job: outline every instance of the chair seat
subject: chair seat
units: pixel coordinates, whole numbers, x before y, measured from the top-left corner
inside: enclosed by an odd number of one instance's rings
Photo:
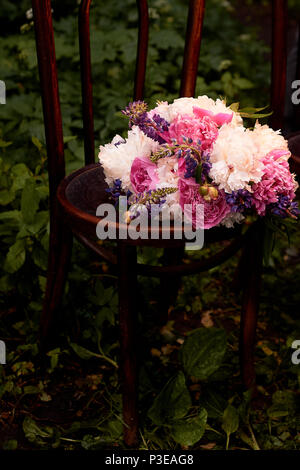
[[[95,216],[97,207],[102,203],[110,203],[109,196],[106,190],[108,187],[106,183],[102,166],[98,163],[86,166],[72,173],[64,179],[59,186],[57,196],[64,218],[74,231],[83,235],[96,238],[96,227],[102,218]],[[214,242],[231,239],[241,235],[241,226],[237,226],[236,228],[230,229],[223,227],[217,227],[205,231],[205,242]],[[182,244],[184,239],[183,234],[180,240],[174,238],[175,231],[180,229],[171,226],[170,231],[170,239],[162,239],[162,227],[160,227],[160,235],[158,240],[151,240],[149,232],[149,239],[145,240],[140,239],[127,242],[139,245],[151,245],[165,247]],[[116,232],[121,227],[127,227],[127,225],[116,223]]]

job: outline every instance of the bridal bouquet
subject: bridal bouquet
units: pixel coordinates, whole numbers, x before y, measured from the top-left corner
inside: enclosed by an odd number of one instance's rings
[[[241,115],[229,107],[221,100],[214,101],[205,95],[197,98],[185,98],[175,99],[173,103],[159,102],[154,109],[148,110],[146,102],[141,101],[131,102],[123,112],[129,119],[129,130],[126,140],[116,134],[111,143],[100,147],[99,160],[103,167],[111,198],[117,202],[120,195],[127,195],[128,201],[127,222],[137,216],[141,207],[146,207],[150,215],[152,203],[160,206],[161,210],[171,210],[174,218],[183,215],[189,219],[193,227],[208,229],[220,225],[224,225],[229,228],[242,221],[249,215],[263,216],[272,215],[282,218],[296,218],[299,213],[296,202],[293,202],[297,185],[294,175],[289,171],[288,160],[290,156],[287,143],[279,131],[275,131],[266,125],[261,125],[257,122],[252,130],[244,128]],[[204,212],[204,220],[197,215],[196,206],[201,204]]]

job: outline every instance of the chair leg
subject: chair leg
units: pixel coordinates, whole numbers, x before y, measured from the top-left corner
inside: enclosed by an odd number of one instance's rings
[[[256,331],[257,319],[259,307],[259,299],[261,279],[263,248],[263,224],[257,226],[257,230],[251,234],[244,249],[243,258],[243,271],[241,274],[244,284],[243,289],[242,306],[240,340],[240,358],[242,379],[245,387],[248,389],[255,388],[255,379],[256,381],[254,362],[254,351]]]
[[[165,325],[168,321],[168,310],[171,304],[175,302],[181,283],[181,277],[171,277],[165,276],[161,278],[160,286],[161,300],[161,312],[159,309],[159,316],[158,321],[160,325]],[[164,249],[163,260],[163,264],[171,266],[176,265],[181,263],[184,255],[184,244],[181,246]]]
[[[40,325],[40,341],[41,349],[44,350],[52,344],[54,339],[53,335],[59,308],[60,307],[65,285],[72,249],[72,233],[68,227],[64,226],[62,220],[56,217],[51,224],[48,264],[48,272],[45,296],[44,298],[43,309]]]
[[[136,302],[137,290],[137,260],[136,247],[127,245],[119,241],[118,248],[119,282],[119,312],[120,332],[121,354],[121,368],[120,366],[122,388],[123,404],[124,436],[124,442],[129,447],[135,447],[138,443],[138,383],[137,360],[137,344],[138,338],[136,330],[137,322]]]

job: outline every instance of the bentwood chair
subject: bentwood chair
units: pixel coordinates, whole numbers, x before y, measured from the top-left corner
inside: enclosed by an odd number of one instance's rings
[[[136,340],[135,334],[136,316],[135,296],[130,293],[135,291],[138,275],[159,277],[165,288],[173,289],[174,280],[180,276],[206,271],[223,262],[243,247],[243,254],[240,265],[240,278],[242,282],[243,296],[241,319],[240,350],[242,377],[246,387],[251,388],[255,383],[254,356],[254,345],[258,306],[262,254],[263,224],[259,222],[252,225],[244,235],[237,229],[210,229],[205,236],[205,244],[223,240],[228,242],[220,251],[209,258],[187,264],[182,262],[184,250],[184,240],[163,240],[160,235],[159,240],[118,240],[116,254],[96,243],[96,226],[100,219],[95,215],[97,206],[107,198],[106,187],[100,163],[94,163],[94,138],[89,20],[91,0],[82,0],[79,9],[79,28],[85,159],[85,166],[65,178],[64,148],[51,10],[51,0],[32,0],[47,146],[50,193],[50,222],[51,226],[47,285],[41,324],[41,344],[46,345],[56,325],[71,253],[73,235],[97,255],[117,265],[119,277],[119,316],[121,344],[121,376],[123,395],[124,439],[128,447],[137,444],[138,428]],[[285,52],[285,0],[274,0],[273,15],[273,64],[271,101],[273,110],[272,124],[276,129],[282,126],[283,118],[286,50]],[[205,4],[205,0],[190,0],[189,5],[188,21],[181,79],[180,96],[194,96]],[[147,0],[138,0],[139,26],[136,71],[134,82],[134,100],[142,99],[146,69],[149,20]],[[137,264],[137,244],[146,244],[165,249],[166,266],[150,266]]]

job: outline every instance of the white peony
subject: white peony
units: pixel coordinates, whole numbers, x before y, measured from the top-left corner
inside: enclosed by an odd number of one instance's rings
[[[115,136],[111,143],[105,145],[100,147],[100,151],[98,156],[106,177],[105,180],[110,187],[115,179],[120,179],[122,182],[122,187],[125,191],[131,188],[130,175],[132,163],[136,157],[141,157],[150,156],[151,152],[155,152],[158,147],[158,143],[146,136],[137,126],[133,126],[132,130],[128,131],[128,136],[126,140],[118,135]]]
[[[213,146],[210,159],[212,163],[212,167],[209,175],[218,186],[228,192],[240,189],[246,189],[251,190],[250,182],[260,182],[262,175],[262,163],[257,159],[256,150],[251,133],[243,127],[236,127],[231,124],[222,126],[220,130],[217,138]]]
[[[283,150],[287,152],[287,154],[280,158],[287,160],[291,156],[288,147],[288,143],[281,134],[280,130],[275,131],[267,125],[262,125],[256,122],[254,129],[252,133],[253,140],[256,147],[256,151],[259,158],[263,158],[266,155],[273,150]]]

